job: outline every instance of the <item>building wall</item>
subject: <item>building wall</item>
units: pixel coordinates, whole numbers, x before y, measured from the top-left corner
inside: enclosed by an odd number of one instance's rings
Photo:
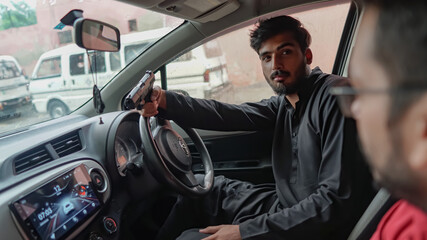
[[[312,36],[312,43],[310,47],[313,53],[313,62],[310,66],[314,67],[319,66],[324,72],[331,73],[342,32],[349,8],[349,3],[344,4],[337,5],[306,11],[302,8],[299,8],[283,11],[284,14],[287,14],[300,20],[304,26]],[[249,34],[253,26],[249,26],[230,33],[218,38],[221,48],[225,53],[229,78],[233,80],[234,85],[239,86],[244,86],[254,84],[257,82],[264,82],[265,80],[263,76],[258,55],[253,49],[249,47]]]
[[[22,66],[27,74],[30,75],[39,56],[46,51],[65,45],[60,43],[58,35],[59,30],[52,30],[59,23],[61,18],[67,14],[72,9],[90,9],[83,12],[84,18],[92,18],[109,23],[119,28],[122,34],[129,33],[128,20],[137,19],[137,31],[147,30],[151,28],[162,27],[163,24],[168,24],[175,19],[167,17],[163,19],[157,18],[151,13],[143,9],[138,9],[133,6],[110,0],[103,0],[112,2],[109,4],[98,5],[96,0],[37,0],[36,5],[37,24],[25,27],[15,28],[8,29],[0,32],[0,40],[1,38],[0,51],[0,55],[11,55],[15,56]],[[104,17],[100,17],[99,12],[111,12],[111,14],[103,14]],[[68,26],[61,31],[72,30],[72,27]],[[120,5],[120,12],[116,11]],[[147,22],[142,25],[142,21]]]

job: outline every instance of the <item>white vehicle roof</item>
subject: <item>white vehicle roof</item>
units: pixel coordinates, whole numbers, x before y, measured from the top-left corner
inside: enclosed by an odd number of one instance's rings
[[[143,41],[155,39],[166,34],[166,33],[170,31],[170,28],[162,28],[160,29],[150,30],[142,32],[138,32],[122,35],[121,36],[121,42],[122,44],[138,42],[143,42]],[[79,47],[75,44],[74,43],[65,46],[50,50],[44,53],[39,57],[41,58],[45,58],[52,57],[65,54],[78,53],[85,52],[85,49]],[[11,57],[9,56],[4,56],[7,57]]]
[[[22,71],[22,69],[20,65],[16,59],[12,56],[6,55],[0,55],[0,61],[11,61],[15,63],[17,68],[18,68],[19,71]]]
[[[163,36],[170,31],[171,31],[171,28],[160,28],[162,29],[157,29],[140,32],[131,33],[127,34],[121,35],[121,43],[122,45],[126,45],[127,43],[142,42],[148,40],[156,39],[162,36]]]
[[[0,60],[6,60],[15,61],[16,63],[16,59],[14,57],[7,55],[0,55]]]
[[[40,56],[40,60],[42,58],[54,57],[55,56],[66,54],[77,53],[81,52],[85,52],[86,50],[77,46],[76,44],[71,44],[51,50],[44,53]]]

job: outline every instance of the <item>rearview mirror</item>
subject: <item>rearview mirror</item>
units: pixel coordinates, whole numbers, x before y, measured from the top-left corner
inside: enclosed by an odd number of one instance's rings
[[[80,18],[74,22],[74,33],[75,41],[78,46],[88,50],[95,50],[113,52],[119,51],[120,47],[120,34],[119,30],[115,27],[109,24],[99,21],[90,19]]]

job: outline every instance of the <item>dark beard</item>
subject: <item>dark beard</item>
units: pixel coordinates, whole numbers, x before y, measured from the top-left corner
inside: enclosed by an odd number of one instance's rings
[[[282,94],[284,95],[288,93],[289,94],[287,90],[287,88],[284,84],[278,85],[280,86],[275,86],[272,81],[267,81],[267,82],[275,93],[278,95],[282,95]]]
[[[270,86],[274,92],[278,95],[282,95],[282,94],[286,95],[290,94],[294,94],[298,92],[303,84],[306,77],[302,77],[298,79],[297,79],[295,83],[291,85],[286,86],[285,84],[275,85],[274,85],[272,81],[267,81]]]
[[[298,92],[301,88],[304,83],[307,76],[306,71],[305,73],[306,68],[305,67],[301,69],[300,70],[300,76],[296,79],[294,83],[286,86],[285,84],[274,85],[274,77],[279,75],[288,76],[289,76],[289,72],[285,71],[279,70],[274,71],[269,77],[269,79],[266,79],[268,84],[269,84],[273,91],[278,95],[285,95],[294,94]]]

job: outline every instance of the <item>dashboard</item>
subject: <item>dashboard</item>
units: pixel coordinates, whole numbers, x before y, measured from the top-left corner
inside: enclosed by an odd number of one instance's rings
[[[0,137],[0,213],[2,238],[7,239],[119,239],[122,219],[123,209],[132,201],[144,202],[160,185],[145,169],[138,123],[140,114],[135,111],[119,111],[89,118],[82,116],[69,116],[32,126],[19,132]]]

